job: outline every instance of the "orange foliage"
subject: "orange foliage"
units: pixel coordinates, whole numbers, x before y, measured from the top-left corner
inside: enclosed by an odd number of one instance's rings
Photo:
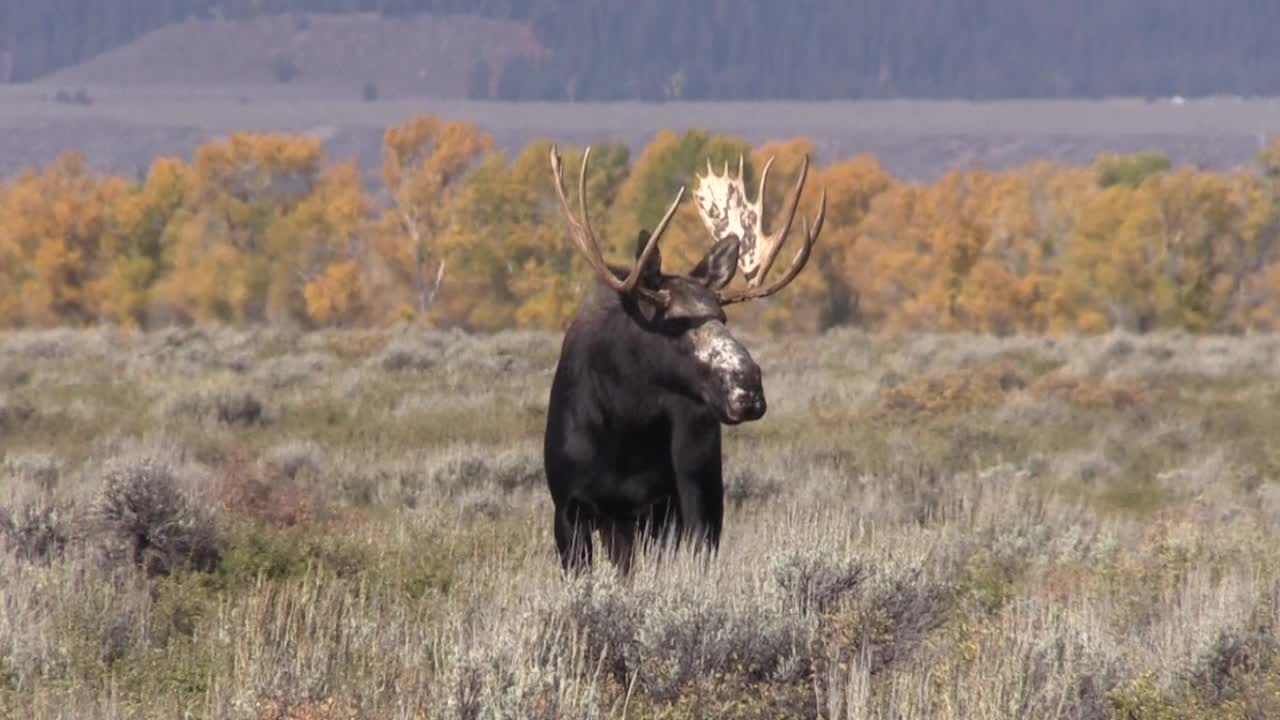
[[[384,215],[382,232],[378,234],[380,254],[389,260],[388,266],[401,284],[411,289],[411,298],[400,303],[399,307],[411,307],[417,316],[425,315],[438,294],[446,270],[445,259],[439,247],[440,235],[447,226],[452,197],[458,185],[477,160],[493,150],[493,140],[473,123],[443,121],[432,115],[414,117],[400,126],[389,128],[384,137],[383,180],[392,198],[391,206]]]
[[[353,260],[344,260],[329,265],[321,275],[307,284],[304,291],[308,315],[319,323],[331,323],[348,321],[352,318],[359,306],[361,293],[358,264]]]
[[[0,186],[0,328],[105,322],[144,327],[173,323],[261,323],[356,326],[413,319],[483,331],[514,327],[562,328],[592,276],[568,240],[550,177],[547,140],[532,143],[511,159],[494,151],[492,139],[474,125],[421,115],[386,131],[382,175],[386,199],[372,193],[354,163],[330,163],[319,140],[300,135],[240,133],[198,148],[192,162],[159,158],[141,182],[94,173],[74,152]],[[963,331],[995,334],[1170,329],[1204,333],[1280,330],[1280,142],[1261,152],[1255,172],[1217,173],[1169,166],[1158,156],[1107,156],[1095,167],[1062,167],[1045,161],[1005,171],[959,170],[928,184],[902,183],[868,155],[813,164],[790,238],[772,272],[788,265],[825,188],[827,220],[807,269],[786,291],[763,302],[732,306],[733,322],[767,332],[818,332],[844,323],[893,331]],[[815,156],[813,141],[799,136],[752,147],[742,139],[694,131],[659,133],[633,161],[625,145],[596,146],[587,185],[593,223],[609,259],[630,264],[638,231],[657,222],[681,184],[687,195],[665,238],[661,256],[667,272],[687,271],[711,243],[688,196],[709,158],[718,170],[743,158],[747,187],[754,194],[764,162],[775,156],[764,211],[772,230],[805,155]],[[563,148],[569,193],[576,196],[581,149]]]

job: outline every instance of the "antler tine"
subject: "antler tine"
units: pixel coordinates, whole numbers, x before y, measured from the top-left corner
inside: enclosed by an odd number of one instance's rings
[[[557,146],[553,145],[551,149],[551,163],[556,182],[556,188],[563,212],[571,230],[571,238],[595,271],[611,288],[622,294],[641,293],[660,304],[668,300],[664,293],[638,287],[643,270],[658,245],[659,240],[673,217],[686,189],[682,185],[668,210],[650,237],[646,245],[625,279],[619,279],[609,268],[604,259],[590,223],[586,200],[587,170],[590,152],[590,145],[584,151],[579,181],[579,202],[580,218],[574,218],[564,188],[563,169]]]
[[[722,305],[737,303],[769,296],[787,286],[805,267],[824,223],[826,207],[826,191],[823,189],[813,227],[809,227],[808,220],[802,217],[802,224],[805,234],[805,240],[783,277],[777,282],[764,288],[750,287],[744,291],[719,292],[719,300]],[[767,264],[764,269],[768,269]]]
[[[806,224],[806,247],[801,248],[786,276],[780,283],[761,290],[783,244],[787,241],[806,183],[811,158],[805,153],[791,196],[785,200],[780,224],[770,233],[765,227],[776,223],[766,221],[764,207],[768,192],[768,180],[777,155],[769,157],[761,170],[758,189],[754,200],[748,198],[742,175],[745,156],[740,154],[738,176],[729,174],[726,162],[725,176],[716,175],[708,159],[708,176],[698,176],[699,183],[694,193],[701,220],[717,243],[735,236],[740,242],[738,266],[745,281],[746,290],[725,292],[720,296],[733,298],[730,303],[772,294],[791,281],[807,262],[811,247],[820,232],[825,214],[826,193],[824,188],[817,222],[812,230]]]
[[[777,255],[789,234],[807,176],[809,157],[805,154],[792,195],[784,211],[784,224],[763,238],[765,254],[757,274],[748,280],[748,286],[753,287],[760,286],[771,269]],[[757,202],[762,210],[766,191],[766,184],[770,169],[776,156],[771,156],[762,171]]]
[[[609,271],[597,242],[590,222],[586,196],[587,184],[587,171],[591,146],[587,146],[584,150],[581,164],[579,180],[579,217],[585,240],[589,243],[589,249],[594,258],[594,263],[598,269],[603,271],[610,285],[620,289],[616,284],[616,277]]]
[[[599,250],[589,224],[584,226],[579,218],[575,217],[571,209],[564,186],[563,168],[557,145],[553,145],[550,152],[552,168],[557,192],[565,218],[570,227],[570,236],[574,243],[583,254],[590,265],[603,280],[616,289],[621,289],[621,282],[609,270]],[[584,152],[583,175],[585,177],[586,162],[590,152],[590,146]],[[586,217],[585,200],[581,205],[584,220]],[[581,183],[580,189],[585,191],[585,183]]]
[[[767,180],[771,167],[776,159],[776,155],[771,155],[765,164],[761,172],[761,176],[758,188],[757,202],[762,204],[764,199]]]
[[[635,287],[639,280],[642,270],[646,265],[655,250],[662,235],[676,212],[685,192],[685,187],[681,186],[678,190],[674,199],[663,217],[652,233],[624,284],[630,289]]]

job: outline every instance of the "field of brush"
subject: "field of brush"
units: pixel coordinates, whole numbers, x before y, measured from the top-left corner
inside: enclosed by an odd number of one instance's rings
[[[1275,718],[1280,707],[1280,337],[1107,336],[1090,338],[883,337],[852,332],[751,344],[765,374],[770,413],[759,422],[726,430],[727,515],[722,553],[706,570],[687,558],[642,558],[630,583],[605,568],[569,584],[559,578],[540,454],[541,431],[559,337],[519,332],[487,337],[397,329],[359,332],[168,331],[137,335],[107,330],[0,334],[0,716],[18,718],[214,718],[338,720],[349,718],[945,718]]]

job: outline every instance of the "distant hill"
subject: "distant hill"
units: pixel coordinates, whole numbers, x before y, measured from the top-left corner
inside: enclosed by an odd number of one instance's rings
[[[416,54],[406,70],[397,51],[407,45],[433,45],[434,73],[453,72],[451,87],[485,87],[500,100],[620,100],[831,99],[916,97],[973,99],[1128,96],[1280,95],[1279,1],[1273,0],[1071,0],[696,0],[257,0],[0,0],[0,81],[34,80],[129,45],[151,32],[192,18],[244,20],[283,15],[262,27],[311,22],[317,29],[326,15],[383,15],[393,50],[360,57],[348,49],[364,46],[335,24],[331,59],[327,45],[298,40],[309,48],[307,63],[343,71],[342,63],[358,60],[359,73],[404,76],[418,67]],[[244,67],[236,72],[262,74],[263,51],[280,51],[283,35],[261,35],[266,47],[246,47],[234,36],[210,36],[199,58]],[[507,24],[457,26],[477,30],[458,34],[412,17],[445,17],[460,14],[490,18]],[[140,55],[159,64],[185,61],[186,47],[174,40],[167,45],[173,55]],[[470,59],[491,51],[512,53],[483,69]],[[145,70],[127,62],[115,67],[122,73],[141,73]],[[523,51],[535,43],[547,55],[534,57]],[[189,34],[170,37],[200,40]]]
[[[453,98],[491,95],[496,84],[498,71],[515,59],[537,61],[547,54],[526,26],[510,21],[467,16],[392,18],[371,14],[304,16],[269,16],[240,21],[209,19],[190,20],[148,33],[130,44],[44,78],[47,83],[69,86],[151,86],[182,87],[255,85],[287,83],[351,88],[354,94],[370,83],[379,97],[407,95]]]

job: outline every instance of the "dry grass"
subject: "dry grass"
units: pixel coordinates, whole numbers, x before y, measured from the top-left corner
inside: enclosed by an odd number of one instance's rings
[[[764,421],[726,431],[729,509],[723,552],[709,567],[685,557],[644,557],[627,583],[605,569],[569,583],[559,577],[538,448],[558,337],[523,333],[484,338],[406,330],[312,333],[175,330],[141,336],[103,330],[0,335],[0,716],[31,718],[689,718],[1266,718],[1280,715],[1280,449],[1280,338],[1104,337],[1082,339],[926,336],[888,340],[845,331],[793,344],[756,343],[772,408]]]

